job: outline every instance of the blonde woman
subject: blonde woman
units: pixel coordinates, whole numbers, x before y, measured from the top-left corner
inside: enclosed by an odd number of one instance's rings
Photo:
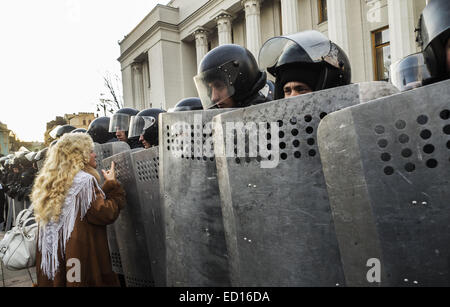
[[[35,216],[39,226],[36,261],[37,285],[46,287],[57,286],[73,286],[77,287],[96,286],[119,286],[119,282],[112,268],[107,240],[106,225],[111,224],[116,220],[125,202],[125,192],[116,180],[113,163],[109,172],[102,170],[105,182],[102,188],[97,184],[100,180],[96,167],[95,154],[93,150],[94,143],[88,134],[65,134],[49,151],[48,155],[43,167],[35,181],[31,197],[34,207]]]

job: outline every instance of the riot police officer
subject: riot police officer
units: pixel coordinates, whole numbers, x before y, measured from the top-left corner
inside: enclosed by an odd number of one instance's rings
[[[144,148],[147,149],[159,145],[159,132],[158,134],[159,120],[158,122],[159,114],[167,112],[163,110],[155,108],[150,108],[152,109],[147,109],[140,112],[135,116],[131,117],[128,135],[129,138],[139,137],[139,141],[143,144]]]
[[[111,133],[115,133],[118,140],[124,142],[128,143],[131,149],[142,147],[142,145],[139,141],[139,137],[128,137],[128,132],[131,116],[134,116],[140,112],[136,109],[130,108],[122,108],[115,113],[112,117],[110,121],[109,132]]]
[[[260,70],[254,57],[247,49],[238,45],[231,44],[227,44],[215,48],[208,53],[202,60],[198,69],[198,74],[194,79],[200,99],[205,110],[213,108],[231,108],[244,107],[268,101],[267,98],[259,92],[266,84],[266,73]]]
[[[446,0],[430,0],[428,4],[423,11],[420,18],[417,40],[423,51],[428,68],[431,74],[431,78],[425,83],[429,84],[449,79],[450,75],[450,1]]]
[[[114,133],[110,133],[109,130],[110,122],[110,118],[108,117],[100,117],[92,121],[88,128],[87,132],[91,137],[95,143],[102,144],[113,142],[117,141],[117,140]]]
[[[351,68],[349,59],[343,50],[324,35],[317,31],[305,31],[290,35],[271,38],[264,44],[260,51],[259,57],[259,61],[261,69],[267,69],[269,73],[276,78],[275,87],[275,100],[279,99],[292,97],[316,91],[350,84],[351,80]]]

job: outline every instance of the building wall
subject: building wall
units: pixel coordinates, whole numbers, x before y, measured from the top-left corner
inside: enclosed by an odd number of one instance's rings
[[[161,107],[167,109],[174,106],[183,97],[198,96],[192,79],[197,73],[197,54],[200,50],[196,43],[195,31],[200,28],[208,30],[208,51],[219,45],[216,16],[222,11],[231,14],[233,43],[247,47],[247,39],[252,39],[252,35],[247,33],[245,12],[241,0],[205,0],[195,1],[173,0],[167,6],[157,5],[120,44],[122,73],[125,105],[131,107]],[[391,33],[391,40],[396,40],[391,45],[391,51],[395,58],[419,51],[417,46],[411,43],[414,36],[414,28],[427,0],[328,0],[328,21],[319,23],[319,6],[317,0],[297,0],[298,7],[297,22],[298,31],[315,30],[322,32],[345,50],[352,63],[352,82],[374,81],[375,75],[372,32],[385,27],[400,29],[395,33]],[[260,21],[261,45],[271,37],[281,35],[283,31],[282,1],[293,0],[262,0],[260,6]],[[142,80],[133,76],[131,65],[142,60],[142,54],[146,54],[148,71]],[[145,88],[142,96],[145,101],[141,103],[135,92],[141,89],[136,83],[151,84]]]
[[[9,154],[10,145],[9,140],[9,135],[10,131],[8,130],[6,125],[0,123],[0,153],[5,156]]]
[[[95,118],[95,114],[93,113],[79,113],[77,114],[67,114],[66,113],[65,118],[69,125],[73,126],[77,128],[81,128],[88,129],[88,128],[90,124]]]

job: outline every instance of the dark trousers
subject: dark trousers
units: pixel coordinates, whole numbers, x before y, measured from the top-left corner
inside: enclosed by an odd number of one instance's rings
[[[3,189],[0,189],[0,223],[4,222],[6,218],[5,211],[5,203],[6,203],[4,191]]]

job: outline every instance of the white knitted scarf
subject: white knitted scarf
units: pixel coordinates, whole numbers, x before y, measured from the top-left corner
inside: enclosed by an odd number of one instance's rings
[[[59,219],[56,223],[52,221],[40,227],[39,232],[39,239],[38,248],[42,255],[41,268],[44,273],[49,279],[54,280],[57,271],[59,266],[58,255],[58,243],[61,242],[61,255],[64,257],[66,249],[66,244],[70,237],[73,230],[77,215],[81,206],[81,221],[84,218],[92,203],[96,198],[95,187],[99,190],[104,198],[105,196],[98,184],[96,179],[91,175],[81,170],[74,178],[73,183],[68,192],[63,205]]]

